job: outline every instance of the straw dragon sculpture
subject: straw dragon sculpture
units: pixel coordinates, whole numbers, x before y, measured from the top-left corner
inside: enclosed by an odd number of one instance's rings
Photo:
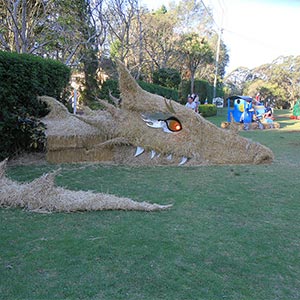
[[[41,97],[41,100],[47,102],[50,108],[50,112],[42,121],[47,125],[47,161],[55,163],[93,161],[108,161],[112,163],[134,165],[187,165],[185,166],[216,164],[253,164],[270,163],[273,159],[273,154],[271,150],[260,144],[239,136],[237,131],[219,128],[206,120],[202,116],[171,100],[167,100],[160,96],[145,92],[136,82],[122,63],[118,61],[119,83],[122,101],[116,100],[116,106],[109,104],[105,101],[100,100],[107,109],[98,111],[92,111],[88,109],[81,116],[70,114],[62,104],[54,99],[46,96]],[[171,205],[161,205],[144,202],[137,202],[127,198],[120,198],[116,196],[86,191],[71,191],[54,185],[54,180],[56,172],[44,175],[30,183],[18,183],[5,177],[6,160],[0,163],[0,206],[17,206],[36,211],[67,211],[117,209],[128,210],[143,210],[150,211],[168,209]]]
[[[228,131],[218,127],[206,120],[200,115],[174,101],[144,91],[137,83],[126,68],[121,62],[117,62],[119,75],[119,86],[121,93],[121,101],[117,101],[115,106],[105,101],[99,100],[106,106],[106,110],[94,111],[87,111],[81,116],[71,114],[54,99],[47,97],[42,97],[50,106],[52,111],[43,121],[47,126],[48,152],[47,157],[50,162],[98,161],[109,161],[120,164],[137,165],[179,165],[236,164],[253,164],[270,163],[273,159],[273,153],[269,148],[240,136],[233,130]]]

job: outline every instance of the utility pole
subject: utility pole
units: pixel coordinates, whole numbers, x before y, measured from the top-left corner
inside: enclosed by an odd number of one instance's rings
[[[215,66],[214,87],[213,85],[213,98],[217,97],[216,96],[217,81],[218,73],[219,61],[220,51],[221,37],[223,33],[223,29],[224,11],[224,7],[222,6],[220,0],[219,3],[221,10],[221,24],[220,28],[217,24],[218,32],[218,38],[216,55]]]
[[[222,27],[219,31],[218,36],[217,48],[215,64],[215,74],[214,79],[213,94],[213,98],[217,97],[216,96],[216,90],[217,82],[218,70],[219,60],[220,46],[221,40],[221,36],[223,32],[223,31]]]

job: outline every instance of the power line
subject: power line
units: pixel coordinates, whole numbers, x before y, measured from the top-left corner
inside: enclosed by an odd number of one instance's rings
[[[206,11],[209,16],[217,28],[219,31],[220,29],[220,25],[219,27],[215,20],[213,16],[205,4],[203,0],[200,0]]]
[[[226,7],[226,4],[224,0],[218,0],[220,6],[223,11],[225,11]]]
[[[203,1],[204,0],[200,0],[206,11],[213,22],[216,26],[218,31],[218,37],[216,54],[215,63],[215,73],[214,77],[213,94],[213,98],[217,97],[216,96],[217,78],[218,74],[219,60],[220,50],[221,36],[223,31],[222,27],[218,26],[214,18],[211,14],[211,13]],[[221,21],[221,26],[223,22],[223,20],[224,10],[220,3],[221,2],[219,2],[222,12],[222,17],[221,15],[222,20]]]

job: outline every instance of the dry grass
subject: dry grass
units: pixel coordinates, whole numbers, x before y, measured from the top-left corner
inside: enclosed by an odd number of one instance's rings
[[[171,207],[171,205],[166,205],[152,204],[145,202],[139,202],[126,198],[118,197],[113,195],[100,193],[95,193],[88,191],[73,191],[60,187],[56,187],[54,181],[56,176],[59,172],[59,170],[45,174],[31,182],[22,184],[11,180],[5,177],[5,171],[7,163],[7,160],[0,162],[0,207],[21,207],[34,212],[66,212],[83,211],[106,210],[127,210],[150,211],[154,211],[167,209]]]

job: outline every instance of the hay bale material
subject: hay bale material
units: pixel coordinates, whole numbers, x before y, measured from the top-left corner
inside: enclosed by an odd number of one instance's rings
[[[45,174],[31,182],[27,183],[19,183],[11,180],[5,177],[5,170],[7,161],[0,162],[0,207],[21,207],[34,212],[68,212],[83,211],[106,210],[121,210],[152,211],[164,210],[168,209],[173,205],[160,205],[155,203],[141,202],[135,201],[131,199],[103,193],[96,193],[89,191],[73,191],[60,187],[55,186],[54,180],[59,170]]]
[[[42,96],[39,100],[46,102],[52,111],[44,118],[41,120],[46,124],[47,148],[46,160],[52,163],[77,162],[92,161],[110,161],[113,157],[112,152],[97,146],[107,140],[106,130],[102,130],[81,120],[75,116],[69,113],[67,109],[61,103],[50,97]],[[98,113],[93,112],[88,109],[87,108],[86,113],[89,117],[91,123],[100,122],[104,123],[103,128],[111,126],[110,114],[106,112]]]
[[[244,130],[244,125],[243,123],[231,122],[222,122],[221,125],[222,128],[225,129],[235,130],[240,131]],[[267,123],[262,122],[261,124],[263,125],[263,129],[279,129],[280,127],[280,123],[277,122]],[[249,130],[260,130],[258,123],[254,122],[250,123],[249,124]]]
[[[272,151],[268,148],[243,137],[238,134],[238,129],[232,130],[225,130],[214,125],[195,112],[176,102],[144,91],[137,83],[123,64],[118,61],[119,83],[122,101],[119,107],[105,103],[106,111],[87,112],[84,116],[74,116],[68,113],[65,119],[53,120],[46,119],[48,143],[48,160],[52,162],[66,162],[111,159],[111,163],[119,163],[131,165],[138,165],[167,164],[171,165],[178,164],[179,159],[188,159],[186,165],[221,164],[254,164],[271,163],[274,158]],[[151,128],[141,117],[146,114],[170,115],[181,123],[182,129],[175,133],[167,133],[160,128]],[[128,148],[141,147],[146,150],[140,157],[134,157],[134,151],[128,151]],[[157,153],[154,161],[144,156],[150,154],[153,150]],[[100,155],[101,151],[111,151],[111,155]],[[162,159],[170,155],[177,159],[169,160]],[[52,105],[55,105],[55,99],[51,99]]]

